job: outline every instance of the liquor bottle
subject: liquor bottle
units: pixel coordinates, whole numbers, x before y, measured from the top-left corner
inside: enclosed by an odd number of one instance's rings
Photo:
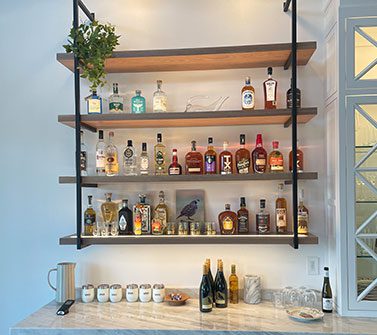
[[[265,149],[263,147],[262,136],[261,134],[257,134],[256,142],[256,146],[252,153],[252,157],[253,171],[255,173],[264,173],[266,172],[267,160],[267,153]]]
[[[102,98],[98,95],[97,94],[96,90],[93,90],[91,95],[85,98],[87,105],[87,113],[90,114],[102,114]]]
[[[191,151],[186,154],[185,157],[185,168],[186,174],[203,174],[203,157],[201,153],[197,151],[196,150],[196,141],[192,140],[194,141],[191,141],[192,146],[191,147]]]
[[[333,302],[332,291],[330,283],[329,274],[329,269],[328,267],[324,267],[325,274],[324,279],[322,291],[322,311],[326,313],[332,313],[333,309]]]
[[[166,173],[166,148],[164,144],[162,142],[162,134],[158,132],[157,137],[157,143],[154,147],[154,153],[155,173],[157,175],[165,175]]]
[[[92,195],[88,195],[88,206],[84,213],[84,235],[88,236],[92,236],[93,235],[93,231],[96,224],[96,213],[92,205]]]
[[[199,291],[199,307],[201,312],[211,312],[213,307],[213,296],[212,287],[209,278],[208,272],[209,270],[207,264],[203,264],[203,275]]]
[[[229,278],[229,302],[233,304],[238,304],[239,302],[239,283],[238,278],[236,274],[236,266],[237,265],[233,264],[231,266],[231,274]]]
[[[221,234],[226,235],[233,235],[237,234],[238,229],[237,228],[237,221],[238,221],[236,213],[232,212],[230,208],[230,204],[225,204],[225,211],[221,212],[218,216],[219,225]]]
[[[287,232],[288,223],[287,220],[287,202],[285,198],[284,198],[282,194],[284,189],[284,185],[285,184],[282,183],[278,184],[278,198],[276,199],[275,206],[276,228],[277,233],[283,233]]]
[[[299,149],[298,144],[299,146],[299,141],[297,141],[297,172],[302,173],[304,170],[304,155],[302,151],[302,150]],[[290,151],[289,156],[289,169],[291,173],[293,170],[293,156],[292,151]]]
[[[265,212],[266,200],[264,199],[260,199],[260,209],[258,213],[256,215],[256,231],[262,234],[271,232],[270,231],[270,214]]]
[[[136,154],[135,149],[133,146],[132,140],[128,140],[127,143],[127,147],[124,149],[123,154],[123,166],[124,174],[130,176],[132,176],[137,175],[137,171]]]
[[[247,174],[249,173],[250,163],[250,151],[245,148],[245,134],[241,134],[240,137],[240,147],[236,152],[235,157],[236,163],[237,173],[242,174]]]
[[[109,112],[112,113],[123,113],[124,111],[123,107],[124,103],[123,98],[118,92],[118,83],[113,83],[113,94],[110,95],[109,100]]]
[[[172,152],[172,161],[170,165],[169,164],[168,173],[170,175],[181,175],[182,173],[182,167],[178,162],[177,149],[173,149]]]
[[[245,110],[250,110],[254,109],[255,105],[255,92],[254,88],[251,84],[250,79],[250,77],[246,77],[245,81],[245,85],[242,89],[241,91],[242,109]]]
[[[215,288],[214,279],[211,270],[211,264],[210,259],[206,259],[205,264],[207,265],[208,269],[208,277],[211,285],[213,296],[213,304],[215,301]]]
[[[246,208],[246,206],[245,197],[241,197],[240,200],[240,208],[237,213],[238,227],[238,233],[241,234],[248,234],[249,232],[249,212]]]
[[[217,265],[218,263],[218,267],[215,279],[215,303],[217,308],[226,308],[228,303],[228,291],[227,284],[223,271],[223,261],[219,258]]]
[[[282,153],[279,150],[279,143],[278,141],[274,141],[272,142],[273,150],[269,155],[268,161],[269,165],[269,169],[271,173],[280,172],[284,172],[284,162]]]
[[[87,155],[87,150],[86,145],[84,142],[84,132],[82,131],[80,131],[80,141],[81,145],[80,158],[80,166],[81,174],[82,176],[86,176],[88,175],[87,171],[87,167],[88,163],[87,160],[88,156]]]
[[[140,156],[140,174],[143,175],[148,175],[149,173],[149,156],[147,150],[147,143],[143,142],[142,145],[142,150]]]
[[[228,152],[228,145],[229,145],[227,141],[226,140],[223,144],[223,151],[220,153],[219,158],[220,174],[225,175],[234,173],[233,172],[233,159],[232,154],[229,150]]]
[[[133,214],[131,210],[129,209],[128,204],[128,199],[123,199],[122,202],[122,208],[119,210],[118,215],[118,219],[119,235],[132,235],[133,233]]]
[[[105,155],[106,149],[106,145],[103,139],[103,130],[99,130],[98,134],[99,136],[98,141],[96,145],[96,174],[99,175],[105,175],[106,153]]]
[[[300,195],[299,199],[298,214],[297,212],[298,218],[297,216],[298,224],[298,234],[302,234],[307,235],[308,233],[309,217],[309,213],[308,209],[304,206],[304,190],[300,188],[299,195]]]
[[[105,196],[106,200],[101,206],[101,210],[103,219],[106,226],[108,227],[109,231],[113,231],[112,230],[113,227],[118,225],[118,205],[111,200],[112,196],[112,193],[105,193]]]
[[[137,213],[133,215],[133,231],[135,235],[141,235],[142,233],[141,227],[142,227],[141,217],[141,213],[139,212],[137,212]]]
[[[160,230],[158,233],[152,226],[152,234],[162,234],[163,231],[167,228],[168,216],[168,208],[165,202],[165,195],[163,191],[159,191],[159,204],[155,207],[154,214],[154,220],[158,220],[160,223]]]
[[[112,143],[112,140],[114,136],[114,132],[109,132],[109,143],[106,148],[105,155],[106,159],[105,166],[105,172],[107,176],[114,176],[119,174],[119,170],[118,153],[117,147]]]
[[[144,97],[142,96],[141,95],[141,90],[137,90],[135,91],[136,95],[131,99],[131,109],[132,113],[145,113],[146,111],[146,102]]]
[[[140,220],[141,224],[141,234],[151,234],[151,209],[150,205],[146,203],[146,196],[140,193],[139,198],[139,203],[138,203],[133,206],[133,214],[134,220]],[[139,223],[134,221],[134,225]]]
[[[291,85],[287,92],[287,109],[291,109],[293,104],[293,102],[292,79],[291,80]],[[300,89],[296,88],[297,95],[296,98],[297,104],[297,108],[301,108],[301,93]]]
[[[213,139],[214,138],[210,137],[208,139],[208,145],[206,153],[205,151],[204,161],[205,159],[204,171],[205,169],[205,174],[215,174],[217,173],[217,169],[216,164],[217,160],[216,151],[214,150],[213,143]]]
[[[153,112],[166,112],[167,110],[167,97],[166,93],[161,90],[162,81],[161,80],[157,80],[157,91],[154,92],[153,97]]]
[[[268,79],[263,83],[264,89],[265,109],[276,109],[277,103],[277,81],[273,79],[272,78],[272,74],[273,70],[272,67],[268,67],[268,72],[267,70],[268,75]]]

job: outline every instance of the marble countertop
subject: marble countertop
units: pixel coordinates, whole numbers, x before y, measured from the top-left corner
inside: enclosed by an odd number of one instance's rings
[[[161,303],[128,303],[124,301],[117,303],[100,303],[96,302],[85,304],[78,301],[72,306],[68,315],[64,316],[57,316],[56,312],[60,304],[53,302],[48,304],[11,328],[10,335],[36,334],[41,335],[84,334],[111,334],[115,335],[124,334],[151,334],[156,335],[171,334],[201,334],[208,333],[212,335],[229,334],[235,335],[256,334],[325,334],[377,334],[377,319],[369,318],[351,318],[339,317],[336,313],[325,315],[324,320],[308,323],[302,323],[289,319],[284,309],[277,309],[269,302],[264,302],[258,305],[248,305],[242,302],[236,305],[230,305],[225,309],[214,309],[209,313],[201,313],[198,309],[198,299],[190,299],[185,306],[176,307]]]

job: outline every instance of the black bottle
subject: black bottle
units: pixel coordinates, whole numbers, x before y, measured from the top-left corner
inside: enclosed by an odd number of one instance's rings
[[[200,286],[199,295],[199,303],[200,311],[203,312],[210,312],[212,311],[213,303],[213,296],[212,289],[210,281],[208,274],[209,269],[207,264],[206,262],[203,266],[203,275],[202,280]]]
[[[332,313],[333,309],[333,300],[331,287],[329,277],[329,269],[328,267],[324,267],[325,273],[322,291],[322,311],[326,313]]]
[[[119,211],[118,216],[119,221],[118,222],[119,231],[119,235],[132,235],[133,233],[133,215],[132,211],[128,208],[128,201],[129,200],[125,199],[122,202],[122,207]]]
[[[223,271],[223,264],[222,260],[218,260],[218,268],[217,273],[215,279],[215,303],[217,308],[226,308],[228,304],[228,289],[226,280]]]

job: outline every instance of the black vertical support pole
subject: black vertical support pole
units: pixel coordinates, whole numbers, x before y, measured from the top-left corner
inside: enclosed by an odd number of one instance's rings
[[[292,123],[292,165],[293,169],[292,176],[292,194],[293,216],[293,230],[294,234],[293,241],[293,245],[295,249],[298,249],[299,244],[298,235],[298,190],[297,167],[297,6],[297,0],[292,0],[292,66],[292,109],[291,113]]]
[[[79,64],[78,60],[76,56],[74,56],[74,79],[75,101],[75,156],[76,178],[76,229],[77,245],[77,249],[81,249],[82,242],[81,239],[82,223],[81,219],[82,215],[82,199],[81,176],[81,156],[80,158],[81,150],[81,141],[80,134],[81,126],[80,103],[80,79]],[[74,29],[78,29],[79,21],[79,9],[78,0],[73,0],[73,25]],[[76,40],[74,40],[74,44],[76,44]]]

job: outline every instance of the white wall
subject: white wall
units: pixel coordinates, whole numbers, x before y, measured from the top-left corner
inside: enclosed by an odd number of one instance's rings
[[[305,169],[319,172],[319,180],[305,182],[306,197],[311,216],[310,230],[320,236],[320,246],[303,246],[297,251],[288,246],[94,246],[78,252],[74,247],[58,246],[58,237],[73,233],[75,225],[75,197],[74,186],[57,184],[58,175],[74,174],[74,131],[57,123],[57,115],[73,113],[73,75],[55,60],[55,54],[61,50],[71,23],[71,2],[39,0],[2,4],[0,37],[3,45],[1,56],[2,72],[0,86],[3,97],[0,139],[3,155],[0,210],[2,214],[1,264],[5,274],[0,276],[0,287],[21,288],[17,290],[5,290],[6,309],[0,313],[0,332],[5,333],[8,327],[53,298],[53,293],[46,284],[46,271],[59,261],[72,260],[78,263],[77,286],[87,282],[94,283],[163,282],[170,286],[181,287],[196,287],[200,279],[201,263],[205,257],[223,258],[228,271],[231,262],[237,263],[240,278],[247,272],[262,275],[264,288],[278,288],[289,285],[321,288],[322,276],[306,276],[306,256],[319,256],[321,268],[326,262],[324,187],[325,156],[324,149],[325,125],[323,116],[325,63],[322,2],[305,0],[299,3],[298,38],[302,41],[317,40],[318,49],[307,66],[299,69],[299,83],[303,96],[303,106],[318,106],[319,115],[308,124],[298,128],[305,154]],[[122,36],[120,49],[142,49],[254,44],[290,41],[290,15],[282,12],[282,1],[244,0],[233,1],[219,0],[198,1],[171,0],[110,1],[86,0],[88,7],[94,11],[99,19],[114,24]],[[182,111],[188,97],[196,94],[227,95],[231,96],[225,107],[231,109],[239,108],[239,93],[245,75],[251,75],[257,92],[257,108],[262,106],[261,84],[267,75],[264,69],[200,72],[156,73],[109,76],[109,83],[117,79],[123,91],[141,88],[149,103],[157,79],[163,79],[171,110]],[[290,130],[279,126],[249,126],[228,128],[162,129],[167,147],[177,146],[181,157],[194,137],[202,147],[211,134],[217,147],[226,139],[236,147],[240,131],[246,133],[249,148],[254,144],[256,132],[263,132],[267,151],[273,138],[280,140],[284,154],[288,155]],[[178,188],[203,188],[206,192],[206,219],[213,220],[228,201],[237,210],[239,196],[245,196],[253,219],[258,199],[264,196],[271,206],[276,193],[276,182],[228,184],[177,184],[165,189],[169,204],[173,204],[174,190]],[[135,200],[138,193],[143,190],[155,200],[162,184],[116,186],[112,189],[118,199],[126,195]],[[141,140],[147,138],[150,149],[155,140],[157,129],[116,131],[118,140],[133,139],[139,149]],[[275,68],[274,76],[279,82],[279,104],[284,106],[284,96],[289,84],[290,72]],[[90,147],[95,143],[95,135],[89,134],[85,136]],[[105,190],[89,190],[101,200]],[[285,190],[289,198],[290,187]],[[83,96],[88,92],[84,85]]]

